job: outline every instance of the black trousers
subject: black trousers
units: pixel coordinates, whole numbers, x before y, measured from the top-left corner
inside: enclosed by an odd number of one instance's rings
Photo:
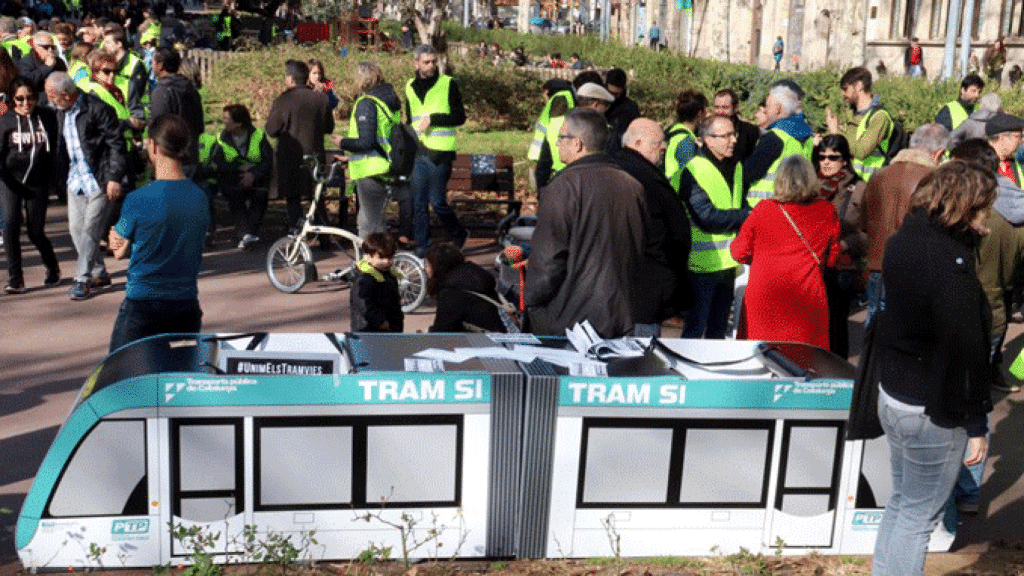
[[[23,222],[27,222],[28,238],[40,253],[43,262],[49,271],[58,269],[58,262],[51,243],[44,232],[48,202],[48,190],[28,190],[26,195],[20,195],[4,185],[0,185],[0,208],[4,220],[3,233],[4,247],[7,255],[9,280],[13,282],[23,282],[21,239],[21,229]]]

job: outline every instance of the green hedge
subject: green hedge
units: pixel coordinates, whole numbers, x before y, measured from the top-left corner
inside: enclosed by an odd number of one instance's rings
[[[804,108],[811,125],[824,130],[825,107],[839,110],[843,105],[838,80],[843,70],[833,66],[794,74],[770,72],[751,66],[682,57],[674,53],[653,53],[641,47],[626,47],[617,42],[600,43],[594,36],[552,36],[519,34],[505,30],[466,30],[449,26],[451,41],[495,41],[508,48],[522,43],[535,57],[549,51],[578,52],[599,67],[617,66],[634,72],[629,89],[645,116],[667,123],[673,119],[675,98],[683,88],[697,88],[709,96],[721,88],[731,87],[741,95],[741,114],[750,118],[772,82],[782,77],[794,78],[806,91]],[[333,47],[323,44],[312,48],[290,47],[241,54],[219,66],[203,90],[210,118],[220,118],[220,106],[228,102],[248,104],[257,123],[265,119],[272,100],[284,89],[283,70],[286,59],[317,57],[324,61],[341,102],[337,117],[347,120],[354,97],[350,92],[353,64],[367,58],[378,61],[387,78],[401,95],[405,81],[414,74],[410,55],[363,54],[350,47],[346,57],[340,57]],[[473,56],[452,56],[450,60],[464,97],[471,130],[529,130],[542,105],[539,90],[545,79],[509,66],[493,66]],[[942,105],[958,96],[958,81],[934,82],[922,79],[887,76],[875,83],[875,91],[881,95],[886,108],[910,130],[932,119]],[[1024,95],[1018,90],[998,90],[1009,113],[1024,114]]]

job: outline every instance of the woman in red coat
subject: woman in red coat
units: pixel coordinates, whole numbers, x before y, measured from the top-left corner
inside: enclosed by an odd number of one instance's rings
[[[731,254],[737,262],[751,264],[749,281],[744,297],[743,310],[749,339],[805,342],[825,349],[829,348],[829,318],[826,292],[821,267],[833,264],[839,252],[840,222],[832,204],[818,196],[819,183],[811,163],[801,155],[784,159],[776,173],[773,199],[758,202],[731,245]]]

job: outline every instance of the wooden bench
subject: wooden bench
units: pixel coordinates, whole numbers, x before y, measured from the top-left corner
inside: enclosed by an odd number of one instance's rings
[[[451,176],[448,183],[449,199],[460,219],[479,225],[482,217],[486,216],[485,221],[492,221],[499,230],[504,221],[518,216],[522,203],[515,198],[514,169],[513,157],[509,155],[477,154],[458,154],[453,164]]]

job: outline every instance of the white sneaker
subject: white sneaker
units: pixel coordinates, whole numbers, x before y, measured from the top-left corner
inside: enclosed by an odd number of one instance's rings
[[[239,243],[237,248],[245,249],[259,241],[259,237],[255,235],[249,234],[245,234]]]

